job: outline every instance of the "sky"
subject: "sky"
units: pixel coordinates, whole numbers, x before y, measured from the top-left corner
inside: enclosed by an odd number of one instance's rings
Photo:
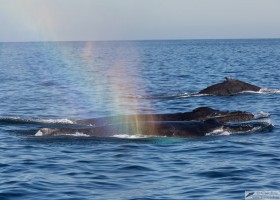
[[[175,39],[217,39],[262,38],[280,38],[280,0],[0,0],[0,42],[31,41],[85,41],[108,40],[132,40]]]

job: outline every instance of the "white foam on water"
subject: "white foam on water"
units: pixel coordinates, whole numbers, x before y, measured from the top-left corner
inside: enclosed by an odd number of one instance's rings
[[[208,94],[190,93],[181,93],[183,94],[166,95],[168,96],[158,95],[145,96],[143,95],[131,95],[123,96],[127,98],[144,99],[151,99],[172,98],[184,98],[193,97],[210,96],[217,96],[212,94]],[[280,93],[280,89],[272,89],[262,88],[258,91],[251,91],[251,90],[239,92],[241,94],[253,93],[260,94],[273,94]]]
[[[227,135],[231,135],[232,133],[228,131],[225,131],[222,127],[220,128],[208,133],[206,133],[206,136],[212,136]]]
[[[261,90],[257,93],[270,94],[275,94],[280,93],[280,89],[271,89],[264,88],[260,89]]]
[[[263,122],[263,126],[257,126],[252,129],[253,130],[246,131],[250,133],[251,132],[256,132],[260,130],[262,130],[270,126],[273,126],[274,128],[274,125],[270,119],[269,120],[261,121]]]
[[[268,126],[274,126],[274,125],[271,119],[268,119],[261,122],[268,124],[266,125]]]
[[[38,137],[43,136],[43,133],[39,130],[40,131],[36,132],[35,136]]]
[[[58,124],[73,124],[75,123],[71,120],[67,119],[34,119],[31,121],[42,123]]]
[[[226,130],[223,129],[223,127],[220,128],[208,133],[206,133],[206,136],[212,136],[229,135],[243,133],[253,133],[264,129],[270,126],[274,126],[270,119],[268,120],[262,121],[262,124],[256,125],[256,127],[251,127],[253,128],[247,131],[233,131],[233,132]]]
[[[5,117],[1,116],[0,118],[0,122],[2,120],[6,121],[10,121],[10,123],[16,122],[17,123],[38,123],[55,124],[74,124],[75,122],[71,120],[66,118],[64,119],[49,119],[33,118],[29,118],[13,117]]]
[[[90,137],[90,135],[85,134],[81,132],[75,132],[74,134],[62,133],[57,134],[53,135],[45,135],[48,136],[52,136],[50,137],[55,136],[53,137],[58,136],[64,136],[79,137]],[[40,129],[35,135],[36,137],[40,137],[44,136],[44,134]]]
[[[76,137],[90,137],[90,135],[85,134],[81,132],[77,132],[79,131],[75,132],[75,134],[66,134],[69,135]]]
[[[182,98],[186,98],[194,96],[205,96],[205,94],[189,93],[181,93],[181,94],[159,95],[130,95],[123,96],[124,98],[141,99],[171,99]]]
[[[244,91],[239,93],[249,93],[264,94],[275,94],[280,93],[280,89],[272,89],[262,88],[258,91]]]
[[[254,115],[254,117],[255,119],[266,118],[270,116],[270,114],[262,111],[258,114]]]
[[[122,134],[115,134],[117,135],[113,135],[112,137],[126,139],[135,139],[148,138],[149,136],[142,135],[136,134],[137,135]]]
[[[203,94],[195,93],[190,95],[192,98],[192,96],[195,97],[208,96],[214,96],[211,94]]]

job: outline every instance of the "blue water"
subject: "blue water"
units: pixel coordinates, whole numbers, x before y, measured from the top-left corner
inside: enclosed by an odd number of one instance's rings
[[[165,41],[85,42],[5,43],[0,43],[0,151],[0,199],[223,199],[244,199],[244,190],[280,190],[280,146],[279,131],[280,119],[280,93],[252,94],[244,94],[233,96],[216,97],[212,96],[187,96],[210,85],[223,81],[225,76],[239,79],[269,89],[279,89],[280,40],[189,40]],[[269,119],[274,125],[274,129],[252,134],[245,134],[203,137],[199,138],[104,138],[70,137],[47,138],[34,136],[43,122],[54,124],[75,119],[83,119],[120,114],[143,113],[165,113],[186,112],[200,106],[207,106],[222,110],[239,110],[252,112],[256,114],[263,112],[270,113]],[[17,123],[17,121],[32,121],[35,123]]]

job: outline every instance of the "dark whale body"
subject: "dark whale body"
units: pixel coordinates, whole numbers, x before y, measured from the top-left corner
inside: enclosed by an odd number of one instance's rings
[[[76,124],[80,126],[79,128],[70,127],[60,128],[41,128],[36,134],[36,136],[50,136],[81,135],[97,137],[109,137],[117,135],[136,135],[138,134],[148,136],[186,137],[191,137],[204,136],[218,131],[233,133],[252,132],[273,126],[267,122],[259,122],[237,123],[233,124],[227,122],[241,122],[254,119],[256,118],[252,113],[239,111],[221,111],[206,107],[201,107],[189,112],[166,114],[149,114],[129,115],[113,116],[93,119],[77,120]],[[216,84],[202,90],[197,94],[220,95],[232,95],[244,92],[258,92],[262,88],[237,80],[226,78],[225,82]]]
[[[255,128],[265,128],[271,125],[267,122],[256,122],[236,124],[232,124],[222,123],[214,119],[204,121],[198,121],[176,122],[151,122],[129,123],[112,124],[112,125],[92,127],[88,127],[77,129],[66,128],[58,129],[43,128],[39,130],[36,134],[36,136],[69,136],[78,134],[82,134],[87,136],[98,137],[109,137],[126,134],[127,135],[136,135],[138,134],[146,136],[156,136],[179,137],[192,137],[205,136],[210,133],[217,130],[227,131],[231,133],[241,133],[250,132],[255,130]]]
[[[75,135],[99,137],[111,137],[117,135],[133,135],[156,136],[179,137],[191,137],[204,136],[212,132],[219,131],[229,131],[230,133],[249,132],[269,125],[265,122],[257,122],[239,123],[245,121],[255,119],[255,117],[252,113],[239,111],[221,111],[206,107],[199,107],[190,112],[167,114],[148,114],[115,116],[83,120],[77,120],[75,126],[70,125],[68,126],[56,128],[41,128],[36,134],[36,136],[75,136]]]
[[[261,88],[257,86],[238,80],[234,79],[230,79],[226,77],[224,82],[213,85],[206,88],[200,91],[199,94],[219,95],[232,95],[244,92],[256,92],[260,91]]]
[[[256,115],[256,116],[249,112],[235,111],[222,111],[206,107],[199,107],[190,112],[159,114],[150,114],[128,115],[111,116],[107,117],[81,120],[73,120],[69,122],[56,122],[33,119],[9,119],[0,120],[0,124],[3,123],[7,124],[12,123],[21,124],[25,125],[30,124],[40,128],[35,135],[40,136],[50,135],[48,136],[64,135],[79,136],[79,133],[84,134],[87,136],[106,137],[112,136],[118,134],[138,134],[156,136],[174,136],[181,137],[202,136],[218,129],[225,130],[225,128],[236,131],[239,129],[246,131],[252,129],[249,125],[241,126],[241,122],[252,120],[268,116],[267,114],[263,115]],[[227,123],[236,123],[235,125]]]
[[[151,121],[182,121],[201,120],[205,120],[214,118],[222,122],[239,122],[251,120],[255,118],[253,114],[249,112],[237,111],[222,111],[214,109],[207,107],[199,107],[190,112],[175,113],[169,114],[149,114],[129,115],[113,116],[107,117],[90,119],[78,120],[76,122],[77,124],[88,125],[92,125],[99,126],[118,123],[122,123],[127,122],[125,123],[133,122],[138,121],[136,122]]]

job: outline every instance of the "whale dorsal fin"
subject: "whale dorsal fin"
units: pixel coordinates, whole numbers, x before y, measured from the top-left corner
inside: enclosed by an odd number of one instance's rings
[[[226,77],[224,77],[225,81],[226,82],[232,80],[232,78]]]

